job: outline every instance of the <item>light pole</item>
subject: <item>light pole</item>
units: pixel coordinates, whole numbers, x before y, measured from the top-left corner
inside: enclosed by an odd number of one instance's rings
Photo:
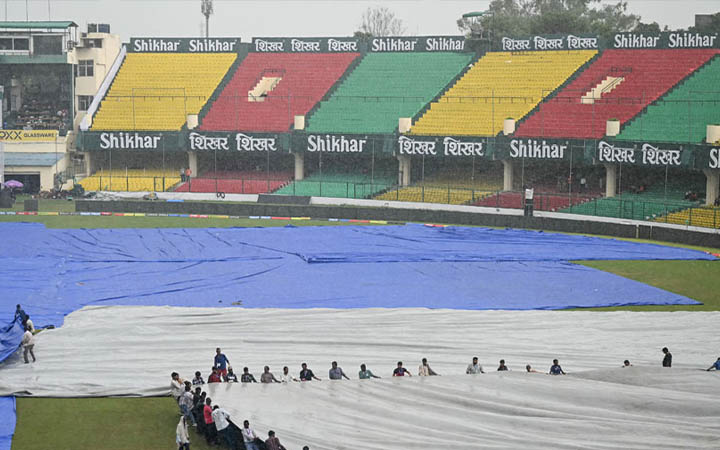
[[[205,29],[206,33],[206,38],[210,37],[209,36],[209,18],[214,12],[213,4],[213,0],[201,0],[201,13],[205,16],[206,20],[206,25]]]

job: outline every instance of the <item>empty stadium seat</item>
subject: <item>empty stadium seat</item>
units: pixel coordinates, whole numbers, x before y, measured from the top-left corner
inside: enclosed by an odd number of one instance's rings
[[[635,116],[651,103],[710,59],[719,50],[709,49],[655,49],[651,50],[607,50],[572,82],[555,96],[540,104],[539,109],[518,126],[515,136],[527,137],[590,138],[599,139],[605,135],[607,119],[618,119],[622,125]],[[592,103],[583,102],[581,98],[609,76],[614,76],[624,78],[621,83]]]
[[[436,102],[431,103],[429,110],[412,126],[411,134],[426,135],[468,135],[491,136],[503,130],[503,121],[507,118],[520,119],[533,109],[542,99],[564,82],[585,63],[595,55],[597,51],[540,51],[526,53],[492,52],[485,55],[451,88]]]
[[[303,181],[295,181],[281,188],[275,192],[276,194],[285,195],[332,197],[341,198],[368,198],[379,192],[384,190],[393,184],[394,178],[390,176],[376,176],[372,179],[365,175],[353,173],[327,172],[321,174],[317,173],[307,176]]]
[[[201,120],[200,130],[285,132],[289,130],[294,120],[294,115],[306,115],[310,110],[345,72],[350,64],[360,55],[356,53],[334,53],[330,54],[300,53],[250,53],[242,62],[230,81]],[[249,100],[248,93],[256,88],[263,78],[273,81],[262,89],[263,97]]]
[[[256,172],[230,172],[224,171],[222,172],[209,172],[201,174],[200,176],[191,178],[190,182],[185,182],[179,185],[174,191],[179,192],[211,193],[216,192],[244,194],[259,194],[272,192],[286,185],[291,181],[292,173],[288,172],[271,172],[268,174],[264,172],[260,173]]]
[[[539,211],[558,211],[573,205],[582,204],[591,200],[599,194],[581,194],[575,193],[568,195],[567,193],[541,192],[536,191],[533,200],[533,209]],[[499,192],[494,195],[487,196],[474,203],[475,206],[494,207],[499,208],[522,209],[524,206],[524,193],[520,192]]]
[[[113,170],[103,170],[79,181],[79,183],[87,191],[118,191],[122,192],[169,191],[181,181],[179,175],[179,169],[168,169],[164,171],[153,169],[144,170],[144,169],[117,169]]]
[[[668,214],[668,215],[656,219],[657,222],[671,223],[675,224],[713,228],[720,228],[720,208],[716,207],[702,207],[698,208],[690,208]]]
[[[164,131],[180,130],[185,123],[187,114],[197,114],[208,100],[236,58],[237,54],[227,53],[180,54],[164,53],[129,53],[123,63],[99,109],[93,119],[92,130],[147,130]]]
[[[579,214],[640,220],[654,220],[660,217],[680,211],[690,207],[698,206],[698,202],[689,201],[685,199],[685,193],[695,187],[681,183],[666,187],[662,184],[651,186],[643,193],[635,193],[625,192],[615,197],[605,197],[592,200],[563,209],[562,212],[567,212]]]
[[[309,120],[307,128],[309,132],[351,133],[391,133],[397,128],[399,117],[413,117],[447,85],[472,60],[472,53],[440,53],[368,53],[327,101],[323,101]]]
[[[462,205],[467,204],[492,194],[494,192],[467,188],[446,187],[422,185],[398,188],[394,188],[375,197],[378,200],[416,202],[448,204]]]
[[[706,139],[706,125],[720,123],[720,92],[718,88],[720,84],[720,56],[715,56],[709,63],[701,68],[655,103],[650,105],[644,113],[628,122],[617,139],[665,142],[684,142],[701,143]]]

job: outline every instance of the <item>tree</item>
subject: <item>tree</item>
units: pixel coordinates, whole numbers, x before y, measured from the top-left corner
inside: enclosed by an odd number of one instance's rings
[[[615,4],[602,4],[600,0],[493,0],[486,14],[474,22],[466,19],[457,20],[458,29],[466,33],[473,33],[480,29],[485,30],[497,42],[504,36],[518,37],[533,35],[573,34],[597,34],[603,36],[608,36],[613,33],[633,30],[641,20],[639,16],[627,13],[627,1],[619,1]]]
[[[651,34],[659,34],[661,31],[667,31],[668,29],[667,25],[663,30],[657,22],[647,23],[639,22],[632,31],[636,33]]]
[[[374,37],[397,36],[405,34],[406,30],[402,20],[396,17],[394,13],[387,7],[377,7],[373,8],[368,8],[361,16],[362,21],[358,31],[355,32],[354,36],[365,38]]]

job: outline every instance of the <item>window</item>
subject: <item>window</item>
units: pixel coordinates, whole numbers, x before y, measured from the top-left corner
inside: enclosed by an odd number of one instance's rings
[[[15,38],[14,41],[14,50],[20,50],[25,51],[29,50],[29,39],[27,38]]]
[[[78,98],[78,110],[81,111],[86,111],[88,110],[93,99],[93,96],[87,95],[79,95]]]
[[[77,77],[90,77],[94,76],[94,60],[80,60],[78,64],[77,73]]]
[[[40,55],[63,55],[63,37],[59,35],[34,35],[33,49],[35,54]]]
[[[4,37],[0,39],[0,50],[29,51],[29,39],[25,37],[21,38],[15,37]]]

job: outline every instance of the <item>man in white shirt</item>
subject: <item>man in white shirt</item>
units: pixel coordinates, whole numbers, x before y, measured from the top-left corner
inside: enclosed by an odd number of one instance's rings
[[[218,433],[225,441],[230,449],[235,449],[233,437],[231,431],[229,427],[229,421],[230,416],[228,412],[222,408],[217,405],[213,406],[212,416],[213,420]]]
[[[23,350],[24,362],[29,364],[28,353],[32,356],[33,362],[37,361],[33,351],[34,347],[34,337],[29,326],[26,326],[26,330],[23,335],[21,343]]]
[[[469,364],[466,370],[466,374],[473,374],[484,373],[482,366],[478,364],[478,357],[473,357],[472,362],[472,364]]]
[[[31,333],[35,333],[36,329],[35,331],[34,325],[29,315],[27,315],[26,326],[31,332]]]
[[[243,423],[243,427],[241,431],[246,450],[259,450],[255,441],[258,438],[253,429],[249,428],[249,421],[245,420]]]
[[[171,382],[170,387],[172,396],[178,403],[181,396],[185,392],[184,382],[179,376],[178,372],[173,372],[171,375]]]
[[[178,446],[178,450],[190,450],[190,443],[188,434],[187,425],[185,421],[185,416],[181,416],[180,420],[176,428],[176,442]]]
[[[289,373],[289,369],[286,365],[284,368],[283,366],[283,374],[281,377],[281,382],[284,383],[288,383],[294,381],[299,381]]]
[[[187,418],[191,421],[192,425],[196,427],[197,425],[195,418],[192,413],[193,401],[193,395],[191,391],[191,387],[189,385],[185,385],[183,394],[179,397],[178,403],[183,414]]]
[[[436,376],[437,374],[430,367],[428,363],[426,358],[423,358],[422,361],[421,365],[419,367],[419,371],[418,375],[421,376]]]

